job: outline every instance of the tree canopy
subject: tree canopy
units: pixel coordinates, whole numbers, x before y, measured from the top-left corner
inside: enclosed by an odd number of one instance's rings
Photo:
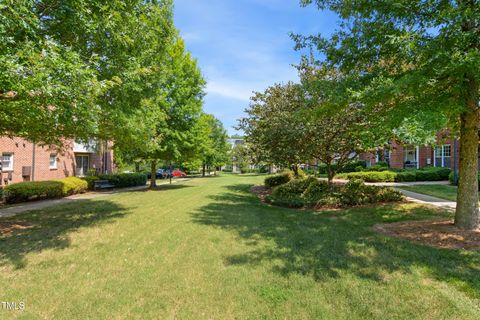
[[[458,202],[455,221],[458,227],[471,229],[480,226],[480,216],[478,208],[478,118],[480,71],[480,4],[476,1],[467,0],[447,1],[373,1],[302,0],[303,5],[315,3],[320,10],[327,9],[337,13],[341,21],[337,30],[329,38],[321,35],[294,36],[298,49],[307,46],[318,52],[316,64],[321,66],[338,68],[340,72],[354,79],[356,84],[351,87],[351,100],[362,103],[363,108],[376,108],[376,121],[382,121],[383,132],[390,132],[403,124],[410,122],[421,128],[420,132],[432,134],[448,125],[452,132],[460,135],[460,164]],[[409,131],[415,134],[416,129],[411,126]]]

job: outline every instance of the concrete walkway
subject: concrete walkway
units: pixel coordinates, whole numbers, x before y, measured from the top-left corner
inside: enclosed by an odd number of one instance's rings
[[[17,204],[0,209],[0,218],[6,217],[10,217],[15,215],[21,213],[34,210],[39,210],[50,207],[63,204],[69,203],[73,201],[79,200],[92,199],[100,197],[110,196],[115,194],[127,192],[139,191],[148,189],[149,185],[144,185],[146,186],[141,186],[129,188],[115,189],[110,191],[96,192],[87,192],[89,193],[75,195],[59,199],[53,199]],[[189,179],[180,179],[176,180],[173,180],[172,183],[176,183],[191,180]],[[161,183],[157,183],[158,186],[163,185],[169,184],[169,182],[165,182]]]
[[[413,202],[417,203],[430,205],[451,211],[454,211],[456,207],[456,202],[450,201],[443,199],[413,192],[405,190],[399,188],[395,188],[404,194],[407,198],[407,200]]]

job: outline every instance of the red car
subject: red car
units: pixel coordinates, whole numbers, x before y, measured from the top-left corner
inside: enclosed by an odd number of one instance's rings
[[[186,177],[187,175],[186,173],[179,170],[173,170],[172,172],[172,176],[175,177]]]

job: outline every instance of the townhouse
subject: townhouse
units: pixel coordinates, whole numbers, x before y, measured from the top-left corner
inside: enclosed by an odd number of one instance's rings
[[[439,135],[436,146],[424,145],[419,146],[413,145],[403,144],[396,142],[391,142],[386,148],[378,148],[374,154],[370,153],[364,153],[360,155],[360,159],[367,161],[367,165],[373,165],[380,161],[386,161],[393,168],[409,168],[418,169],[429,166],[438,167],[445,167],[453,169],[458,168],[459,150],[459,140],[451,138],[445,138]]]
[[[103,144],[92,141],[86,144],[79,143],[72,141],[67,141],[62,149],[53,146],[39,145],[18,137],[12,138],[4,137],[0,137],[0,157],[2,168],[0,175],[0,186],[26,181],[42,181],[47,180],[60,179],[71,176],[85,176],[89,171],[93,171],[97,173],[110,173],[115,171],[115,166],[113,160],[113,152],[111,148],[111,143]]]

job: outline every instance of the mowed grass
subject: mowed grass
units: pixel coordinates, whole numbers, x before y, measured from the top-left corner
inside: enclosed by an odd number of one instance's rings
[[[457,195],[457,187],[449,185],[417,185],[413,186],[401,187],[401,189],[418,193],[432,196],[451,201],[456,201]]]
[[[378,234],[371,228],[377,223],[444,217],[446,213],[410,204],[403,204],[324,212],[302,211],[272,207],[262,203],[248,191],[251,185],[260,183],[264,177],[229,175],[224,177],[197,179],[152,191],[124,193],[90,200],[82,200],[45,210],[23,214],[0,222],[14,222],[28,228],[17,229],[13,235],[4,235],[0,242],[0,301],[26,302],[25,312],[0,310],[0,319],[18,318],[29,319],[480,319],[480,253],[430,248]]]

